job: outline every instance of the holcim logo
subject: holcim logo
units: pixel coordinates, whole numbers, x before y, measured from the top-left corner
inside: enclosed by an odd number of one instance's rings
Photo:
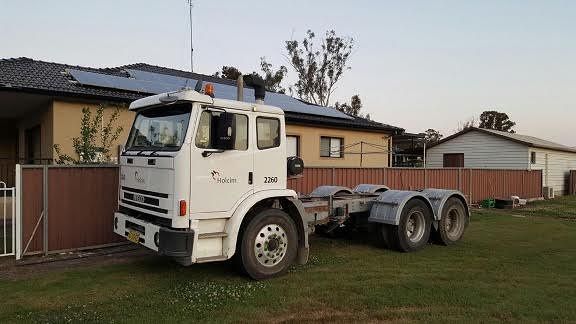
[[[237,179],[236,178],[228,177],[222,177],[219,171],[213,170],[212,170],[211,174],[212,178],[216,183],[231,184],[237,183]]]

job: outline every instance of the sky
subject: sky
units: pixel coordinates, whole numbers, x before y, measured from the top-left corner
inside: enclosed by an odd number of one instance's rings
[[[296,77],[290,69],[284,45],[286,40],[301,40],[309,28],[320,35],[333,28],[341,36],[353,37],[355,43],[348,70],[338,84],[332,101],[349,101],[352,95],[359,94],[363,103],[363,112],[370,114],[373,120],[403,128],[410,132],[422,132],[429,128],[437,129],[446,136],[452,134],[461,122],[477,117],[485,110],[496,110],[508,113],[518,133],[540,137],[576,147],[576,1],[485,0],[451,1],[434,0],[388,1],[347,1],[327,0],[305,1],[246,0],[242,1],[193,0],[194,71],[211,75],[223,65],[232,65],[245,72],[257,71],[261,55],[275,66],[289,66],[288,86]],[[110,67],[139,62],[186,70],[190,69],[190,42],[187,0],[93,1],[22,1],[0,0],[0,58],[25,57],[54,62],[93,67]]]

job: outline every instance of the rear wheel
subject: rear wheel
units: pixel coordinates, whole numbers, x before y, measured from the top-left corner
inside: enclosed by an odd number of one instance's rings
[[[453,197],[448,199],[442,212],[441,218],[438,225],[438,229],[435,234],[435,240],[440,243],[446,245],[450,245],[455,243],[461,239],[468,224],[468,218],[465,207],[460,199]]]
[[[411,199],[404,207],[400,217],[398,226],[386,225],[382,226],[381,231],[382,238],[387,245],[392,248],[402,252],[410,252],[422,249],[428,242],[430,234],[432,214],[430,209],[426,203],[418,199]]]
[[[260,280],[277,276],[285,273],[296,258],[298,241],[296,226],[291,218],[284,211],[277,209],[267,209],[259,213],[249,221],[243,232],[241,239],[240,254],[240,264],[243,270],[253,279]]]

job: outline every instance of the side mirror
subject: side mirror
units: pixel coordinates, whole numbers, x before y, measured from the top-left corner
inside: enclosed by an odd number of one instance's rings
[[[234,114],[223,112],[217,118],[216,116],[212,119],[213,125],[212,129],[214,130],[212,147],[215,149],[224,150],[230,150],[234,149],[235,143],[236,131],[234,122],[235,118]]]

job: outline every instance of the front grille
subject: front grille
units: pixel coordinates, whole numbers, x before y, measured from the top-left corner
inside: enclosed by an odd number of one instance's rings
[[[124,193],[124,198],[130,200],[134,201],[138,203],[143,203],[151,205],[159,206],[159,199],[155,198],[148,197],[131,193],[127,192]]]
[[[119,208],[119,212],[126,215],[130,216],[155,225],[163,227],[170,228],[172,224],[171,219],[161,217],[153,215],[138,211],[128,207],[120,205]]]
[[[163,193],[159,193],[145,190],[127,187],[125,186],[121,186],[122,190],[129,191],[136,193],[162,198],[167,198],[170,196],[167,194]]]

